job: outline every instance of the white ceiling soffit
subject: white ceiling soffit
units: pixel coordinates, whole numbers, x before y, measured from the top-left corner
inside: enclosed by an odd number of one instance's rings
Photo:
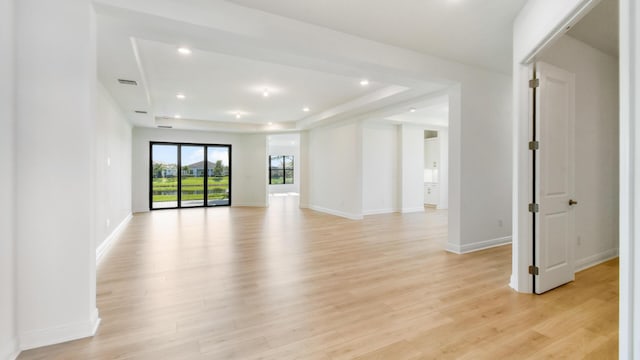
[[[619,37],[618,28],[619,30],[618,0],[603,0],[597,5],[567,32],[568,35],[585,43],[607,54],[617,58],[619,53]]]
[[[98,77],[136,127],[170,126],[179,129],[243,132],[293,131],[354,117],[400,101],[405,101],[446,87],[446,85],[408,78],[374,74],[343,64],[328,63],[322,59],[311,59],[295,54],[281,54],[271,49],[263,49],[247,40],[209,28],[121,9],[112,9],[100,4],[97,18],[98,30]],[[176,49],[187,44],[193,52],[188,56],[181,56]],[[119,84],[118,79],[136,80],[137,86]],[[359,84],[366,76],[370,81],[368,87]],[[184,99],[177,99],[177,93],[186,95]],[[270,93],[268,97],[263,96],[264,89]],[[310,107],[308,112],[303,111],[303,107]],[[135,111],[147,111],[141,115]]]
[[[292,147],[299,146],[300,140],[300,135],[296,133],[291,134],[280,134],[272,135],[268,136],[268,143],[270,147],[274,146],[285,147],[283,146]]]
[[[389,120],[400,123],[407,123],[421,125],[433,126],[439,128],[447,128],[449,125],[449,99],[447,95],[443,95],[431,98],[430,98],[423,102],[414,104],[408,108],[404,108],[402,112],[385,117]]]
[[[512,49],[512,24],[517,14],[524,5],[527,0],[430,0],[426,1],[406,0],[334,0],[312,1],[288,0],[228,0],[234,3],[372,40],[464,63],[483,67],[504,73],[511,73]]]

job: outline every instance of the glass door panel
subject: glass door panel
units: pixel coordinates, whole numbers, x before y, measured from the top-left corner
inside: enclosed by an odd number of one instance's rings
[[[282,156],[270,156],[270,184],[274,185],[279,184],[284,184],[284,160]]]
[[[285,156],[284,159],[284,176],[285,180],[284,183],[287,184],[294,184],[294,157],[292,156]]]
[[[152,180],[151,189],[151,205],[152,209],[170,208],[174,208],[178,207],[178,145],[167,145],[153,144],[151,150],[151,176]]]
[[[207,169],[205,161],[205,147],[201,146],[181,145],[181,196],[180,207],[187,207],[204,206],[205,189],[204,186],[205,173]]]
[[[229,147],[223,146],[207,146],[208,172],[207,189],[208,194],[207,205],[211,206],[230,205],[230,156]]]

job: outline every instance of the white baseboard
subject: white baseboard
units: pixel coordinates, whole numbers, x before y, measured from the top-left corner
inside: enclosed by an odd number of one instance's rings
[[[424,212],[424,206],[419,206],[421,207],[413,207],[403,208],[401,209],[401,213],[411,213],[420,212]]]
[[[4,344],[0,344],[0,360],[14,360],[20,355],[20,351],[17,339],[14,338]]]
[[[343,212],[338,210],[330,209],[318,206],[312,205],[310,205],[309,208],[315,211],[321,212],[353,220],[360,220],[364,219],[362,214],[358,214]]]
[[[615,258],[619,256],[619,249],[615,248],[590,256],[586,258],[575,261],[575,272],[578,272],[594,266],[598,265],[607,261]]]
[[[96,264],[99,264],[104,257],[118,238],[120,234],[132,217],[131,212],[112,232],[96,249]]]
[[[19,341],[21,350],[26,350],[65,342],[93,336],[97,330],[101,320],[98,316],[98,310],[94,309],[91,319],[85,322],[80,322],[63,325],[50,328],[26,332],[20,335]]]
[[[260,203],[246,202],[248,203],[233,202],[231,206],[234,207],[267,207],[267,204],[265,203]]]
[[[511,236],[504,237],[467,244],[460,245],[458,244],[447,243],[445,248],[447,252],[451,252],[457,254],[464,254],[482,250],[495,247],[504,245],[511,244],[512,240]]]
[[[393,208],[385,208],[387,209],[383,209],[367,210],[363,211],[363,215],[373,215],[386,214],[398,212],[398,210]]]
[[[514,274],[512,273],[510,277],[509,287],[514,290],[517,291],[517,286],[516,286]]]

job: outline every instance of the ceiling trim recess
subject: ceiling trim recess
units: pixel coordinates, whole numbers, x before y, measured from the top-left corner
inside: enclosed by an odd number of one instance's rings
[[[235,33],[230,33],[217,28],[201,26],[120,8],[104,5],[105,1],[98,1],[97,7],[101,24],[108,29],[121,32],[126,28],[128,37],[139,38],[179,46],[185,43],[185,39],[189,39],[189,47],[195,49],[239,56],[254,60],[270,62],[355,78],[363,78],[362,74],[374,74],[375,76],[365,76],[376,81],[399,84],[381,89],[359,98],[322,111],[307,118],[297,121],[293,127],[279,123],[272,126],[240,124],[236,122],[206,121],[210,123],[206,128],[237,132],[293,131],[330,123],[371,111],[382,106],[389,106],[395,101],[403,101],[412,96],[427,94],[455,83],[448,80],[440,83],[426,80],[424,74],[419,74],[395,68],[389,68],[374,63],[353,65],[351,60],[333,61],[324,56],[310,57],[301,52],[293,53],[271,43],[267,45],[262,41]],[[174,128],[202,128],[205,122],[191,119],[156,119],[151,112],[141,122],[138,118],[136,125],[150,127],[169,124],[172,120]],[[148,83],[138,54],[136,58],[140,81],[143,85],[148,107],[152,108],[153,102],[149,94]],[[135,53],[138,45],[133,40],[132,45]],[[333,53],[330,58],[336,57]]]

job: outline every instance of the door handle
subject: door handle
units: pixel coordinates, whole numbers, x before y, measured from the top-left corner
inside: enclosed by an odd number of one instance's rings
[[[572,199],[569,200],[569,204],[570,206],[577,205],[578,203],[578,202]]]

